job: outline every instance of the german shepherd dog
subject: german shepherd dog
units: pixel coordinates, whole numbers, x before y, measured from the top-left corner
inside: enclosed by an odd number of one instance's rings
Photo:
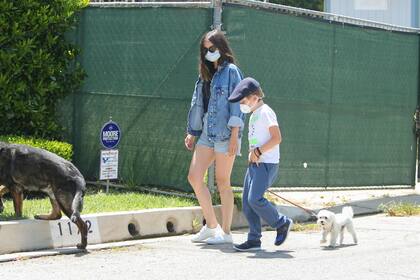
[[[6,192],[1,186],[2,185],[10,192],[12,197],[16,217],[22,217],[23,191],[40,191],[45,193],[49,196],[52,207],[51,213],[47,215],[36,215],[34,219],[47,220],[55,220],[61,218],[61,211],[76,224],[81,234],[81,243],[76,246],[80,249],[85,249],[87,245],[87,226],[80,216],[83,206],[83,199],[86,188],[86,184],[84,178],[77,168],[70,162],[60,157],[55,154],[42,149],[19,144],[11,144],[0,142],[0,194]],[[0,197],[0,208],[4,207]]]

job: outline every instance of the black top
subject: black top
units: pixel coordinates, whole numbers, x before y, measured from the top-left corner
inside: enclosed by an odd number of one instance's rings
[[[204,81],[203,79],[203,87],[202,89],[203,93],[203,97],[204,113],[207,113],[208,109],[209,101],[211,94],[210,88],[211,80],[209,81]],[[217,70],[212,62],[206,60],[205,63],[211,75],[211,77],[213,77]]]
[[[209,101],[211,93],[210,90],[210,81],[203,81],[203,88],[202,86],[203,92],[203,97],[204,113],[207,113],[208,109]]]

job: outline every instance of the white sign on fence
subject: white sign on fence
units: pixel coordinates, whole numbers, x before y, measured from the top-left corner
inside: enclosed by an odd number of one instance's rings
[[[101,150],[100,174],[100,180],[104,180],[117,179],[118,177],[118,150]]]

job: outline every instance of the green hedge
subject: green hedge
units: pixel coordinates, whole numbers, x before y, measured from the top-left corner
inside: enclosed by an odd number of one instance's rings
[[[23,144],[44,149],[54,153],[62,157],[67,160],[71,161],[73,153],[72,145],[68,143],[64,142],[54,141],[35,138],[31,137],[11,136],[0,136],[0,141],[11,143],[19,144]]]
[[[0,135],[29,135],[41,138],[56,139],[60,138],[63,130],[58,123],[56,113],[56,107],[59,100],[76,91],[80,86],[85,74],[76,60],[79,50],[75,45],[67,41],[65,37],[69,35],[76,23],[76,13],[88,4],[89,0],[56,0],[52,1],[24,0],[15,1],[5,0],[0,0],[0,118],[2,122],[0,129]]]

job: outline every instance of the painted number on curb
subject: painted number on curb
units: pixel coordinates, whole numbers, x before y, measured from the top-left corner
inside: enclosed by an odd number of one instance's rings
[[[58,222],[57,225],[59,229],[60,236],[62,236],[67,233],[65,231],[63,235],[63,227],[64,227],[66,231],[68,227],[68,234],[73,235],[72,224],[73,223],[69,221],[67,222],[62,224],[61,222]],[[93,230],[91,228],[92,224],[90,220],[85,220],[86,225],[87,223],[88,230],[88,234],[94,233],[93,232]],[[75,234],[80,234],[79,230],[77,227],[77,233]]]
[[[80,242],[81,238],[80,233],[76,225],[68,219],[60,219],[62,220],[50,221],[50,229],[52,241],[54,247],[73,246]],[[88,244],[100,243],[101,241],[98,224],[96,218],[91,218],[89,219],[84,219],[87,225],[88,229]]]

